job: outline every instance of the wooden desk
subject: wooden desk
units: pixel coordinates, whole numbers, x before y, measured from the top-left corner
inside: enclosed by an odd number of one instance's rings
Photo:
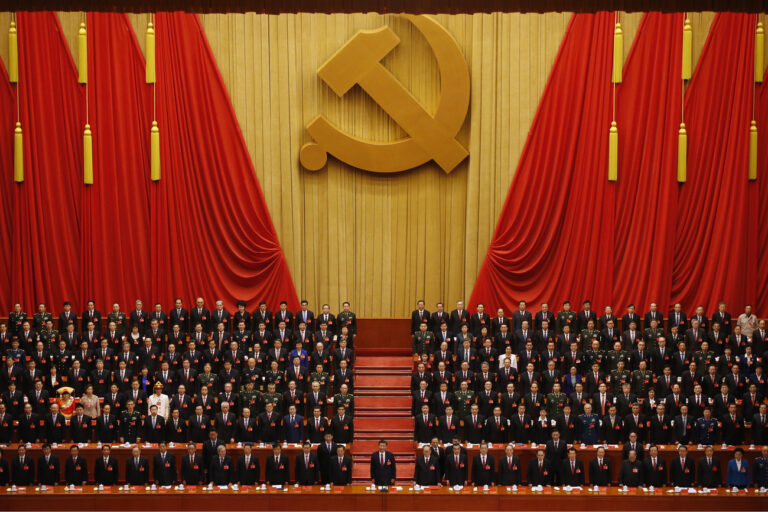
[[[753,489],[735,495],[721,489],[711,494],[672,494],[666,489],[657,489],[652,495],[636,488],[622,494],[617,488],[603,488],[597,494],[585,490],[569,492],[548,488],[541,492],[533,492],[522,486],[516,493],[505,487],[493,488],[486,492],[468,487],[459,492],[445,488],[416,492],[405,486],[399,491],[393,489],[386,493],[366,490],[365,486],[353,486],[325,491],[315,487],[305,489],[289,487],[284,491],[248,489],[203,491],[199,488],[188,488],[183,491],[165,490],[147,491],[142,487],[126,492],[113,487],[99,491],[91,485],[79,491],[65,492],[61,486],[45,492],[37,492],[31,487],[12,494],[0,488],[4,495],[0,501],[0,510],[69,510],[73,511],[94,510],[265,510],[436,510],[536,510],[544,505],[550,510],[735,510],[751,511],[768,510],[768,496],[755,494]]]

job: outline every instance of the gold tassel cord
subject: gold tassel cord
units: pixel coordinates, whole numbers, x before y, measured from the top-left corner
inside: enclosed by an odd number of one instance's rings
[[[81,22],[78,34],[78,82],[81,84],[86,84],[88,75],[87,62],[87,34],[85,22]]]
[[[763,83],[764,67],[764,57],[765,45],[763,23],[758,21],[755,34],[755,50],[754,54],[755,58],[754,81],[757,83]]]
[[[623,50],[623,33],[621,23],[617,21],[615,25],[614,36],[613,58],[612,79],[612,83],[621,83],[622,81],[624,53]]]
[[[616,121],[612,121],[609,131],[609,173],[608,177],[609,181],[617,181],[618,154],[618,133]]]
[[[149,20],[147,28],[145,42],[146,59],[145,78],[146,83],[156,83],[155,60],[155,32],[153,22]]]
[[[677,177],[678,183],[685,183],[687,178],[687,134],[685,124],[681,122],[678,137],[678,154]]]
[[[14,133],[14,181],[21,184],[24,180],[23,151],[23,137],[21,123],[17,121]]]
[[[9,47],[9,56],[8,69],[9,81],[12,83],[18,83],[18,49],[17,30],[15,21],[11,21],[8,35]]]
[[[750,124],[749,143],[749,157],[748,180],[757,180],[757,163],[758,141],[758,133],[756,121],[752,120]]]
[[[689,80],[692,76],[692,26],[689,18],[686,14],[683,30],[682,55],[682,68],[681,75],[683,80]]]
[[[160,136],[157,121],[153,121],[151,131],[151,181],[160,181]]]
[[[93,168],[93,152],[92,133],[89,124],[86,124],[83,135],[83,143],[84,155],[83,159],[84,165],[84,183],[87,185],[93,185],[94,181]]]

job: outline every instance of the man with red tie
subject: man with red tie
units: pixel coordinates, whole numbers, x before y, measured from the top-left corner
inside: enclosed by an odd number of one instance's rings
[[[504,485],[508,486],[521,484],[521,465],[519,457],[514,454],[514,444],[510,443],[505,446],[505,456],[500,458],[498,466],[498,476],[497,481],[499,485]]]
[[[529,485],[534,486],[542,485],[543,486],[548,486],[552,484],[553,472],[550,462],[545,459],[545,451],[542,449],[538,449],[536,453],[536,457],[529,462],[527,469],[527,480]]]
[[[567,486],[579,486],[584,485],[585,481],[583,462],[576,458],[576,449],[572,447],[568,449],[567,456],[567,460],[563,461],[560,476],[561,484]]]
[[[394,485],[396,481],[396,462],[393,453],[387,451],[387,440],[380,440],[378,444],[378,450],[371,455],[370,469],[371,479],[375,486],[387,486]]]

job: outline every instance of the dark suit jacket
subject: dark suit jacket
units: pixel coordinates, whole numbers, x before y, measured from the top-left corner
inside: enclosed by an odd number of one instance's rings
[[[609,458],[604,458],[601,465],[598,464],[598,458],[596,457],[589,461],[589,481],[591,485],[608,486],[612,484],[612,466]]]
[[[629,487],[638,487],[642,485],[644,481],[642,462],[638,459],[633,462],[626,460],[623,461],[618,476],[618,481],[620,485],[625,485]]]
[[[119,465],[117,459],[112,456],[108,457],[106,464],[103,456],[99,455],[95,460],[95,468],[94,470],[95,482],[104,486],[117,485],[119,478]]]
[[[295,461],[295,480],[299,485],[308,486],[317,484],[320,480],[320,465],[318,455],[315,453],[310,453],[309,458],[308,465],[306,464],[304,452],[296,454]]]
[[[125,479],[127,484],[134,485],[146,485],[149,481],[149,464],[147,458],[143,456],[140,456],[138,465],[136,464],[133,456],[130,456],[126,461]]]
[[[38,458],[37,465],[38,470],[37,475],[37,482],[42,485],[47,485],[49,486],[58,484],[60,480],[60,462],[58,457],[51,453],[48,462],[46,463],[44,454]]]
[[[697,472],[698,476],[698,485],[702,487],[715,488],[723,485],[721,461],[715,457],[712,458],[712,464],[708,466],[706,456],[699,459]]]
[[[449,485],[464,485],[468,478],[468,462],[466,453],[462,451],[459,456],[459,461],[457,466],[454,455],[452,452],[446,456],[445,463],[445,478]]]
[[[253,452],[246,467],[245,455],[240,455],[237,460],[236,471],[236,482],[242,485],[254,485],[258,483],[260,476],[260,463],[258,458]]]
[[[662,487],[667,485],[667,464],[663,457],[660,456],[656,458],[656,467],[654,468],[652,464],[652,458],[648,456],[642,461],[643,467],[644,482],[647,486]]]
[[[177,479],[176,459],[173,453],[166,451],[164,462],[160,452],[153,455],[153,478],[161,486],[173,485]]]
[[[496,482],[495,458],[490,453],[486,457],[486,463],[484,467],[481,458],[481,454],[477,453],[473,458],[471,477],[472,482],[477,486],[492,485]]]
[[[25,454],[23,461],[17,455],[13,457],[11,464],[11,482],[18,486],[25,486],[30,485],[35,482],[35,465],[31,456]]]
[[[276,463],[274,454],[268,455],[266,459],[265,480],[268,484],[277,485],[283,485],[288,483],[290,479],[290,468],[288,456],[281,453],[279,457],[279,463]]]
[[[231,457],[232,456],[226,455],[222,459],[217,455],[212,458],[209,468],[208,475],[208,480],[215,485],[227,485],[233,482],[235,467]]]
[[[499,485],[518,485],[522,483],[521,476],[521,465],[519,457],[514,454],[510,465],[507,455],[503,455],[499,457],[498,466],[498,477],[496,483]]]
[[[573,473],[571,470],[570,460],[566,459],[562,461],[560,471],[560,483],[563,485],[580,486],[585,484],[585,476],[584,465],[582,461],[576,458]]]
[[[532,486],[541,485],[545,486],[553,484],[553,469],[549,460],[545,459],[543,461],[541,471],[539,469],[538,460],[535,456],[528,463],[526,475],[527,483]]]
[[[675,456],[670,462],[670,485],[682,487],[690,487],[694,485],[695,479],[695,467],[693,458],[688,455],[685,460],[685,466],[681,466],[681,461],[679,456]]]
[[[70,456],[66,457],[65,470],[65,482],[68,484],[74,484],[79,486],[88,481],[88,474],[87,461],[83,456],[79,456],[75,459]]]
[[[196,485],[203,482],[203,460],[201,455],[196,453],[192,462],[188,453],[185,453],[181,458],[181,478],[183,483],[189,485]]]
[[[349,485],[352,481],[352,458],[345,454],[340,465],[338,455],[331,456],[329,467],[329,471],[331,483],[336,486],[344,486]]]
[[[414,480],[415,483],[421,486],[430,486],[437,485],[441,480],[440,462],[436,456],[431,455],[428,462],[424,459],[423,454],[417,456],[415,461]]]
[[[392,485],[396,478],[396,462],[393,453],[387,451],[384,456],[385,460],[384,465],[382,465],[380,455],[378,450],[371,455],[370,468],[371,479],[378,486],[387,486]]]

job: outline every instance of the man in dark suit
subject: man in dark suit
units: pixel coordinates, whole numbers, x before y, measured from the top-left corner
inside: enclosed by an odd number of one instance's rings
[[[394,455],[387,450],[387,440],[379,440],[379,450],[371,454],[370,468],[371,480],[376,487],[395,485],[396,479],[396,463]]]
[[[588,321],[590,320],[594,321],[594,325],[597,326],[597,314],[591,310],[591,301],[585,300],[583,303],[583,310],[578,312],[577,317],[577,321],[579,332],[584,329],[587,329]]]
[[[125,479],[127,484],[134,486],[146,486],[149,481],[149,464],[147,458],[141,455],[140,450],[138,446],[134,446],[132,450],[132,455],[126,461]]]
[[[258,483],[260,476],[260,465],[258,457],[252,453],[252,443],[248,442],[243,445],[243,454],[238,457],[236,469],[236,482],[240,485],[255,485]]]
[[[581,486],[585,484],[585,479],[583,462],[576,458],[576,448],[569,448],[568,451],[567,459],[562,462],[560,473],[560,484],[567,486]]]
[[[687,456],[688,450],[686,446],[682,445],[678,449],[679,456],[674,458],[670,462],[670,485],[677,487],[693,487],[695,480],[695,465],[693,459]]]
[[[187,454],[182,457],[181,464],[181,480],[184,485],[197,485],[203,483],[204,473],[203,459],[201,455],[196,453],[196,446],[194,442],[190,441],[187,445]]]
[[[187,310],[183,306],[183,301],[178,297],[175,301],[174,309],[169,312],[169,320],[171,327],[178,325],[180,328],[181,333],[185,333],[189,332],[189,315]]]
[[[687,324],[687,319],[686,315],[682,310],[682,306],[679,302],[674,304],[673,310],[669,315],[667,323],[668,328],[671,333],[672,326],[677,326],[679,331],[681,332],[685,331]]]
[[[290,479],[290,468],[288,456],[282,453],[282,448],[280,444],[274,442],[273,447],[273,454],[267,457],[265,472],[265,480],[268,485],[286,485]]]
[[[480,336],[483,327],[487,328],[487,334],[491,336],[491,320],[490,315],[484,311],[484,305],[481,302],[477,305],[477,309],[476,313],[472,314],[470,320],[470,331],[474,337]]]
[[[37,483],[41,485],[53,486],[58,484],[60,480],[60,463],[59,458],[51,453],[51,445],[45,442],[42,446],[42,455],[38,458],[37,465]]]
[[[449,330],[454,333],[458,333],[461,332],[461,325],[469,325],[470,315],[468,311],[464,309],[464,305],[463,301],[457,301],[456,305],[456,309],[450,313],[450,321]]]
[[[424,308],[425,304],[423,299],[417,302],[417,309],[412,312],[411,319],[411,335],[418,331],[421,324],[427,324],[429,327],[430,316],[430,312]]]
[[[752,418],[752,424],[751,428],[752,442],[757,445],[762,445],[768,443],[768,405],[761,403],[758,412],[755,413]]]
[[[745,426],[743,416],[736,412],[736,403],[731,403],[728,407],[728,414],[722,416],[721,420],[722,424],[722,439],[723,443],[728,445],[737,446],[743,443]]]
[[[589,481],[591,485],[606,486],[610,486],[612,482],[612,478],[611,461],[606,457],[605,448],[601,446],[597,450],[596,457],[589,461]]]
[[[189,313],[190,325],[193,328],[198,325],[202,325],[203,332],[207,333],[211,332],[210,323],[210,312],[207,307],[204,306],[204,301],[201,297],[197,297],[195,307],[191,309]]]
[[[673,421],[673,440],[680,444],[690,444],[693,440],[694,429],[695,423],[695,419],[692,415],[688,414],[688,405],[680,405],[680,414],[676,416]]]
[[[333,435],[333,439],[335,443],[347,444],[352,442],[354,434],[353,418],[346,414],[346,408],[340,405],[337,409],[337,414],[332,419],[330,428]],[[434,422],[434,417],[432,421]]]
[[[155,483],[159,486],[170,486],[174,484],[177,478],[176,460],[174,454],[168,451],[166,443],[163,439],[158,442],[158,453],[154,454],[153,459],[153,476]]]
[[[645,314],[644,321],[644,329],[648,329],[651,328],[651,322],[655,320],[657,323],[657,328],[662,329],[664,328],[663,321],[663,315],[658,310],[657,303],[653,302],[650,305],[650,310]]]
[[[344,486],[349,485],[352,481],[352,467],[353,465],[352,458],[345,454],[345,448],[343,444],[336,444],[336,456],[331,458],[329,469],[329,471],[331,482],[334,486]]]
[[[231,457],[227,454],[225,445],[219,445],[217,448],[217,454],[211,461],[208,472],[208,478],[210,483],[217,486],[225,486],[231,484],[233,481],[235,468]]]
[[[288,414],[283,418],[284,432],[284,438],[285,442],[293,444],[300,443],[304,440],[304,418],[296,413],[296,405],[290,405]]]
[[[274,406],[273,406],[272,402],[267,402],[265,406],[266,410],[259,415],[259,421],[258,421],[260,433],[259,439],[263,442],[274,442],[279,441],[282,430],[282,420],[277,413],[273,411]]]
[[[317,452],[321,481],[321,483],[326,484],[330,482],[330,459],[335,455],[335,446],[333,442],[333,434],[328,430],[325,431],[323,442],[318,445]]]
[[[514,454],[514,445],[510,443],[505,446],[505,456],[501,457],[498,462],[498,474],[497,481],[498,485],[503,485],[508,486],[521,484],[521,465],[519,457]]]
[[[540,485],[545,486],[551,485],[553,481],[553,470],[549,461],[545,459],[545,450],[539,448],[536,453],[536,457],[530,460],[527,467],[526,478],[529,485],[534,486]]]
[[[643,485],[644,478],[642,465],[640,461],[637,457],[637,453],[633,450],[628,453],[628,458],[622,462],[618,477],[618,484],[630,487],[639,487]]]
[[[730,335],[732,330],[732,318],[730,313],[726,311],[726,302],[719,302],[718,307],[718,311],[712,314],[711,319],[711,324],[718,323],[721,327],[721,329],[726,336]]]
[[[317,454],[311,452],[311,442],[305,441],[302,446],[302,452],[296,455],[295,460],[295,479],[296,483],[302,486],[309,486],[317,484],[320,480],[320,473],[319,460]]]
[[[714,450],[712,446],[707,446],[705,449],[705,456],[700,459],[698,463],[697,476],[698,474],[698,485],[702,487],[713,489],[721,486],[723,482],[722,479],[722,470],[720,461],[714,457]]]
[[[84,485],[88,479],[88,471],[86,459],[79,454],[79,447],[73,444],[70,448],[70,455],[67,457],[65,465],[65,484],[79,486]]]
[[[451,453],[447,455],[445,463],[445,478],[449,486],[459,485],[463,486],[468,484],[468,463],[466,454],[457,440],[455,444],[451,445]]]
[[[103,444],[101,452],[101,456],[95,460],[95,464],[94,475],[96,484],[106,486],[117,485],[119,478],[119,467],[117,459],[111,455],[111,446],[108,444]]]
[[[33,484],[35,481],[35,465],[31,456],[27,455],[25,445],[20,444],[17,449],[17,456],[12,459],[11,466],[11,484],[18,486],[27,486]]]
[[[666,462],[663,458],[659,456],[657,445],[652,445],[649,450],[649,455],[642,461],[644,480],[646,486],[662,487],[667,485],[667,467]]]
[[[428,444],[422,447],[422,456],[416,456],[414,472],[414,484],[421,486],[436,486],[440,485],[441,478],[440,463],[437,457],[432,453],[432,449]]]
[[[561,484],[561,477],[559,473],[562,465],[562,461],[567,458],[567,444],[560,439],[560,432],[555,429],[551,431],[552,439],[547,441],[545,451],[545,459],[549,461],[552,468],[552,484]]]
[[[475,486],[491,486],[495,485],[496,480],[495,461],[493,456],[488,453],[488,443],[484,441],[480,443],[480,453],[476,454],[473,459],[472,474],[471,479]]]

